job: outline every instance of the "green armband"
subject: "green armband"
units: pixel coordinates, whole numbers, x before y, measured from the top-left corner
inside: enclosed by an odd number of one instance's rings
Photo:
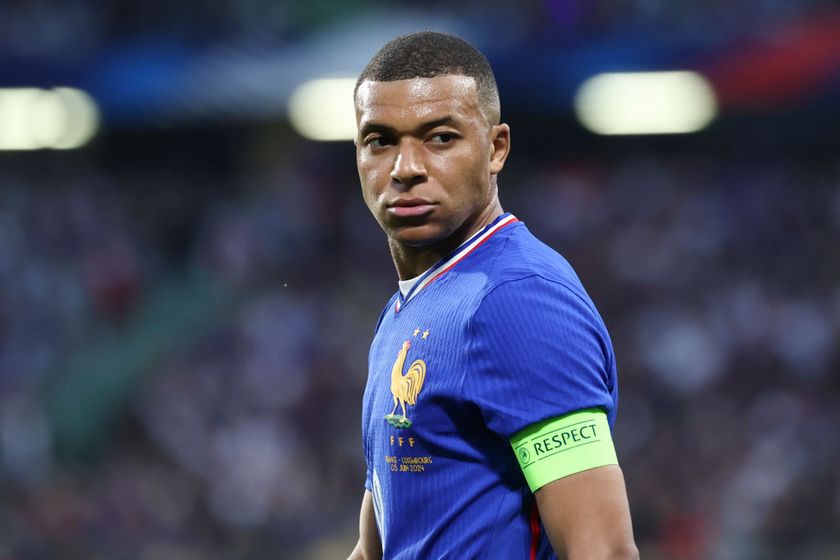
[[[547,483],[569,475],[596,467],[618,463],[606,415],[602,409],[586,409],[531,425],[511,437],[511,444],[530,488],[534,492]]]

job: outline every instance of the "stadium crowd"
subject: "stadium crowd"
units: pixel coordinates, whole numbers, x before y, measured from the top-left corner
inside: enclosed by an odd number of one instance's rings
[[[311,0],[307,2],[272,2],[264,0],[187,0],[176,3],[150,3],[139,0],[124,0],[118,3],[96,0],[69,3],[58,0],[17,0],[3,3],[0,21],[0,46],[6,55],[39,56],[60,54],[65,63],[73,63],[98,54],[113,44],[136,39],[166,39],[202,45],[219,39],[248,41],[270,38],[291,42],[317,27],[332,25],[371,13],[388,13],[411,18],[418,6],[406,0],[394,1],[371,0],[349,3],[332,0]],[[670,33],[709,38],[727,37],[748,28],[759,33],[769,24],[798,17],[834,5],[829,0],[803,0],[795,3],[764,0],[734,0],[696,3],[655,0],[627,0],[620,2],[608,0],[528,0],[511,4],[502,0],[450,2],[435,1],[424,3],[422,13],[466,19],[498,39],[497,28],[504,27],[506,40],[537,35],[555,37],[559,28],[564,34],[586,32],[599,29],[667,29]]]
[[[378,313],[396,285],[381,232],[361,203],[350,150],[343,151],[347,166],[329,170],[332,147],[301,160],[294,140],[283,157],[239,163],[226,173],[206,173],[195,163],[163,169],[146,160],[124,168],[104,168],[85,158],[68,158],[49,168],[24,164],[4,168],[0,185],[0,559],[135,558],[139,559],[338,558],[352,547],[364,471],[360,440],[360,400],[366,376],[367,347]],[[656,155],[639,150],[616,157],[543,158],[523,151],[501,180],[502,204],[573,263],[603,315],[617,351],[621,396],[616,435],[642,557],[681,560],[713,558],[821,558],[839,550],[840,478],[836,426],[840,425],[837,340],[840,333],[840,168],[832,158],[720,158],[694,152]],[[106,374],[91,381],[73,365],[80,354],[105,368]],[[87,412],[101,421],[80,436],[65,427]],[[138,339],[145,342],[143,358],[119,351]],[[208,285],[221,294],[211,305],[199,296]],[[165,337],[141,328],[148,315]],[[112,381],[138,370],[121,391]],[[195,312],[204,309],[191,324],[173,320]],[[112,403],[105,413],[84,403]]]

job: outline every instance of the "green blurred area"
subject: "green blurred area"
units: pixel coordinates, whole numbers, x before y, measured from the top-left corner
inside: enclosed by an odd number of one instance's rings
[[[54,371],[47,385],[45,396],[57,459],[73,462],[93,460],[101,456],[105,447],[145,376],[155,372],[155,366],[169,354],[197,339],[229,317],[237,300],[234,294],[209,276],[197,271],[181,276],[173,276],[152,290],[144,303],[122,328],[115,329],[97,342],[95,346],[73,356],[65,368]]]

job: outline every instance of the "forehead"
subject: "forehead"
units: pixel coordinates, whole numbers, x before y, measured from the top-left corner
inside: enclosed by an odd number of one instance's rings
[[[431,78],[418,78],[385,82],[365,80],[359,87],[355,101],[357,121],[360,126],[367,122],[385,123],[390,121],[429,120],[448,115],[467,119],[482,115],[478,97],[476,83],[472,77],[456,75],[448,75]]]

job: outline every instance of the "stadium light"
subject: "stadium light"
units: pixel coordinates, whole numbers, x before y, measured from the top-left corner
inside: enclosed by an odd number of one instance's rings
[[[578,90],[575,97],[575,111],[579,120],[587,129],[598,134],[611,135],[652,134],[675,134],[696,132],[707,126],[714,118],[717,112],[717,104],[713,89],[706,79],[697,73],[689,71],[665,71],[661,72],[613,73],[599,74],[585,81]]]
[[[83,146],[90,141],[96,132],[99,124],[99,112],[96,104],[92,98],[83,91],[72,88],[54,88],[54,93],[63,103],[67,120],[63,133],[53,145],[53,149],[71,149]]]
[[[355,110],[353,102],[353,92],[355,85],[355,78],[335,78],[333,79],[318,79],[305,82],[292,92],[288,105],[288,110],[290,121],[297,132],[308,139],[322,141],[352,140],[356,133]]]
[[[0,89],[0,150],[74,149],[85,145],[97,131],[99,120],[99,111],[91,97],[81,90],[61,87],[50,90],[34,88],[16,88]]]

